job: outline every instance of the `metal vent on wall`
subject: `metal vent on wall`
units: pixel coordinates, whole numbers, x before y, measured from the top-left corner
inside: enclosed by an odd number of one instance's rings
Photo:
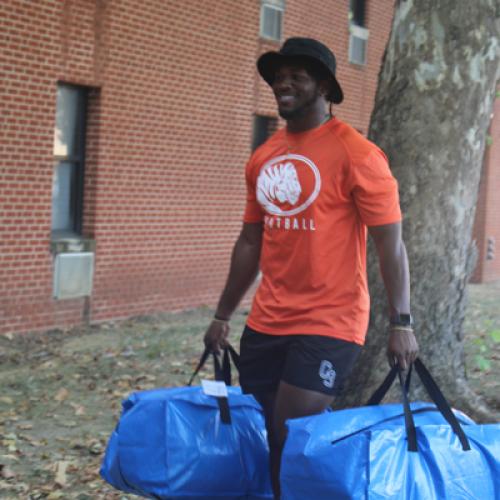
[[[369,30],[365,28],[352,24],[350,27],[349,50],[349,62],[355,64],[362,65],[366,64],[366,55],[367,43],[369,35]]]
[[[55,256],[54,263],[54,273],[53,294],[55,299],[65,299],[89,296],[92,290],[94,267],[94,252],[78,252],[76,253],[60,253]]]

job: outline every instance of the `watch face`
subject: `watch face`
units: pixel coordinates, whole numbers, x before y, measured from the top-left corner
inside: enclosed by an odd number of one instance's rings
[[[400,314],[400,321],[404,322],[411,325],[412,319],[410,314]]]
[[[391,324],[403,326],[410,326],[413,324],[413,320],[411,314],[397,314],[399,315],[394,315],[391,319]]]

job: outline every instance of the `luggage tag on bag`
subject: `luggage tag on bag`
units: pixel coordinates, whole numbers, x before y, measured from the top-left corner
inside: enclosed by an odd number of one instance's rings
[[[222,397],[228,397],[228,392],[226,384],[222,381],[206,380],[201,380],[202,389],[205,394],[209,396]]]

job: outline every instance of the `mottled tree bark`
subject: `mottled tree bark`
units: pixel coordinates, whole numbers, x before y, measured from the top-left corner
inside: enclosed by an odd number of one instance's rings
[[[400,0],[396,4],[392,30],[380,74],[375,106],[371,119],[370,136],[388,155],[393,173],[399,181],[402,208],[404,215],[404,236],[410,260],[412,293],[412,311],[422,359],[433,373],[451,402],[481,420],[497,418],[468,387],[465,370],[462,327],[466,302],[466,288],[474,258],[471,237],[482,161],[498,75],[500,0]],[[370,248],[369,271],[372,311],[367,345],[351,379],[347,393],[338,403],[343,406],[363,404],[388,370],[385,354],[387,339],[387,304],[374,249]],[[423,397],[417,386],[415,397]]]

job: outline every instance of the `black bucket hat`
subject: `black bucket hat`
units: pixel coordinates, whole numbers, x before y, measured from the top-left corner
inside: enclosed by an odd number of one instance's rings
[[[339,104],[343,99],[343,92],[338,82],[335,77],[336,65],[336,60],[334,55],[329,48],[320,42],[314,39],[308,38],[293,37],[286,40],[278,52],[274,51],[267,52],[260,56],[257,62],[257,67],[260,74],[265,81],[272,86],[276,69],[279,65],[285,62],[289,62],[294,59],[305,59],[310,61],[320,67],[331,80],[332,89],[326,100]]]

